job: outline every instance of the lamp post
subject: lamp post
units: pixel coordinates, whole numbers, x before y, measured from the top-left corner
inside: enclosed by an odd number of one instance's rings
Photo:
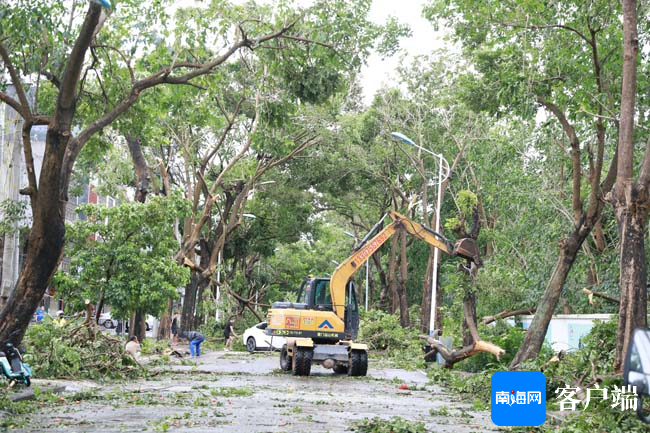
[[[442,154],[437,154],[423,147],[418,145],[409,138],[403,134],[398,132],[394,132],[390,135],[394,138],[428,153],[438,160],[437,192],[436,203],[436,215],[434,231],[440,233],[440,220],[441,204],[442,184],[449,176],[450,172],[450,168],[448,163]],[[435,329],[436,300],[439,254],[438,248],[434,248],[434,255],[431,293],[431,306],[430,315],[429,334],[433,336]],[[422,211],[426,212],[426,208]]]
[[[368,258],[365,263],[366,272],[365,275],[365,295],[364,299],[365,303],[365,310],[368,311],[368,302],[369,280],[369,259],[371,258]],[[344,234],[353,238],[354,238],[355,242],[358,242],[358,238],[352,233],[345,231]]]

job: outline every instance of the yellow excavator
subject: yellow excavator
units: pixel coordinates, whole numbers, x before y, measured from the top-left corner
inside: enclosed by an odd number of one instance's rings
[[[389,211],[358,244],[350,257],[340,263],[330,278],[309,277],[304,280],[298,292],[297,302],[274,302],[268,313],[268,326],[266,330],[267,335],[287,337],[280,354],[280,366],[283,371],[292,371],[294,375],[309,376],[312,363],[320,364],[326,368],[332,368],[335,373],[357,376],[366,376],[368,361],[368,350],[365,344],[354,342],[358,334],[359,320],[359,312],[355,288],[350,280],[354,273],[392,236],[397,232],[403,230],[448,254],[461,257],[480,265],[480,256],[475,240],[468,238],[458,240],[454,245],[442,235],[394,211]],[[380,227],[387,215],[393,220],[373,237],[369,239]]]

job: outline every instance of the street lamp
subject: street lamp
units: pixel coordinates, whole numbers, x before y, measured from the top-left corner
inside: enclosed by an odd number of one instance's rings
[[[419,145],[403,134],[398,132],[394,132],[390,135],[394,138],[428,153],[438,159],[438,171],[437,182],[438,186],[436,202],[436,215],[434,231],[440,233],[440,219],[441,205],[442,183],[450,176],[450,168],[448,163],[444,158],[442,154],[437,154]],[[431,305],[429,331],[430,335],[434,335],[436,306],[437,278],[438,274],[439,250],[435,247],[434,254],[431,294]],[[426,208],[422,211],[426,212]]]
[[[365,278],[365,298],[364,296],[365,304],[365,310],[368,311],[368,301],[369,279],[369,259],[371,258],[367,258],[365,262],[366,271]],[[358,238],[354,234],[350,232],[344,231],[344,234],[353,238],[354,238],[355,242],[358,242]]]

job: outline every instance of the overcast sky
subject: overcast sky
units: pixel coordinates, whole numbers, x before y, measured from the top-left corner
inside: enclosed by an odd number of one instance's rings
[[[409,38],[405,38],[400,41],[400,47],[410,57],[423,54],[428,54],[443,44],[441,32],[435,32],[431,23],[424,19],[421,14],[422,6],[428,2],[424,0],[374,0],[370,13],[370,19],[375,22],[382,23],[390,16],[394,16],[402,23],[408,24],[411,28],[413,35]],[[383,60],[377,55],[373,55],[369,58],[368,63],[362,70],[362,81],[364,92],[364,101],[369,105],[376,91],[384,85],[393,86],[400,85],[394,72],[400,59],[400,54],[398,53],[391,57]],[[405,62],[410,63],[409,57]]]

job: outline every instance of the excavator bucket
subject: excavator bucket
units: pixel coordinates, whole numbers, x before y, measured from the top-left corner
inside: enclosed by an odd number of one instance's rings
[[[464,238],[459,240],[455,243],[454,248],[452,254],[460,256],[465,258],[473,262],[479,267],[482,263],[479,250],[475,240],[470,238]]]

